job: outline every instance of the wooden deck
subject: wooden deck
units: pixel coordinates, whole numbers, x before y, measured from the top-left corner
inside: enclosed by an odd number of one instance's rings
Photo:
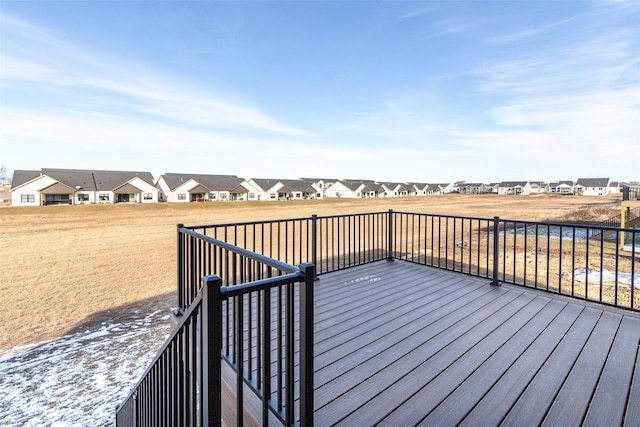
[[[636,369],[640,339],[640,317],[630,313],[509,286],[493,287],[485,280],[397,261],[384,261],[321,276],[316,286],[315,357],[315,426],[368,426],[455,425],[488,426],[497,425],[526,426],[542,424],[567,426],[578,425],[640,425],[640,367]]]

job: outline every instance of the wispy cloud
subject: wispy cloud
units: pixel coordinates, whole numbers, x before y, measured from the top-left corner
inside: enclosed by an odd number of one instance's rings
[[[640,133],[640,47],[637,34],[637,25],[612,25],[615,12],[595,6],[577,19],[570,18],[517,37],[503,38],[514,49],[512,54],[487,62],[477,70],[481,80],[478,88],[483,95],[492,97],[496,100],[487,112],[492,121],[487,127],[492,130],[476,130],[460,133],[456,139],[457,143],[476,149],[482,148],[495,154],[497,158],[511,157],[511,163],[524,164],[514,153],[547,170],[564,170],[574,168],[576,163],[583,162],[593,170],[615,170],[621,159],[629,159],[637,156]],[[550,43],[539,43],[525,48],[518,43],[525,36],[530,37],[556,31]],[[572,37],[567,37],[563,27],[570,25]]]
[[[98,106],[108,99],[110,111],[123,111],[151,116],[177,124],[214,129],[231,129],[293,135],[307,135],[305,131],[283,123],[257,108],[232,102],[210,94],[208,90],[192,86],[184,82],[180,83],[170,77],[159,76],[142,66],[107,54],[90,53],[80,46],[65,40],[63,36],[10,16],[3,14],[1,18],[3,38],[1,85],[6,92],[26,85],[39,87],[45,90],[53,90],[63,95],[61,105],[68,105],[70,109],[80,91],[84,103],[89,98],[94,97]]]

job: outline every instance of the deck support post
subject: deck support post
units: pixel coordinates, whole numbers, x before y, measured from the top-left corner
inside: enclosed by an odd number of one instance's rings
[[[315,268],[314,264],[308,263],[304,263],[300,265],[300,269],[304,274],[304,281],[301,285],[300,290],[300,383],[300,419],[299,423],[301,427],[312,427],[314,422],[314,309],[314,288]]]
[[[220,277],[215,275],[209,275],[202,278],[203,305],[202,316],[202,361],[201,381],[203,397],[202,402],[201,425],[220,426],[222,417],[221,408],[221,360],[222,338],[222,308],[221,287],[222,281]]]
[[[493,263],[492,280],[489,284],[496,286],[500,286],[499,278],[499,232],[500,218],[495,215],[493,223]]]

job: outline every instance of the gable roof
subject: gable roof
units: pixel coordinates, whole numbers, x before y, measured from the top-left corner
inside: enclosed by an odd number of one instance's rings
[[[576,183],[576,186],[580,185],[584,187],[608,187],[609,183],[609,178],[579,178]]]
[[[310,182],[306,182],[300,179],[285,179],[277,181],[283,185],[287,187],[291,191],[295,191],[306,192],[312,183]]]
[[[562,185],[569,186],[573,186],[573,181],[567,180],[562,180],[554,182],[553,182],[549,184],[551,187],[557,187]]]
[[[87,170],[57,169],[42,168],[42,174],[47,176],[57,181],[77,190],[95,191],[97,189],[93,175],[93,171]]]
[[[23,170],[18,170],[14,171],[14,177],[12,183],[12,188],[16,188],[41,176],[47,176],[65,186],[75,190],[96,191],[112,191],[122,186],[137,177],[141,179],[153,187],[153,178],[150,172],[112,171],[100,171],[67,169],[44,168],[39,171]]]
[[[12,183],[11,189],[14,189],[35,179],[42,175],[41,171],[29,170],[15,170],[13,174]]]
[[[252,178],[251,181],[252,181],[257,185],[259,186],[262,191],[266,191],[270,189],[282,181],[275,179],[274,179]]]
[[[166,173],[160,176],[172,191],[191,180],[195,181],[211,191],[229,191],[234,189],[245,180],[234,175],[218,175],[196,174]]]
[[[504,181],[498,184],[499,187],[513,187],[520,186],[524,187],[528,182],[529,181]]]
[[[148,184],[154,187],[154,183],[153,177],[150,172],[117,171],[96,171],[92,173],[95,182],[96,190],[101,191],[112,191],[118,189],[135,178],[139,178]]]

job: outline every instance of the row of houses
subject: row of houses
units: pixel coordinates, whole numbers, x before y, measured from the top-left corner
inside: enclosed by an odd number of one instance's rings
[[[13,205],[87,204],[114,203],[200,202],[209,201],[232,201],[236,200],[253,201],[294,200],[332,198],[371,198],[438,195],[447,193],[524,195],[538,193],[601,195],[621,192],[620,185],[605,178],[584,178],[575,182],[567,181],[546,184],[534,181],[507,181],[491,184],[458,182],[433,184],[415,183],[380,182],[371,180],[307,178],[293,179],[245,179],[232,175],[217,175],[166,173],[155,180],[150,172],[103,171],[59,169],[43,169],[39,171],[15,170],[11,190],[11,200]]]

